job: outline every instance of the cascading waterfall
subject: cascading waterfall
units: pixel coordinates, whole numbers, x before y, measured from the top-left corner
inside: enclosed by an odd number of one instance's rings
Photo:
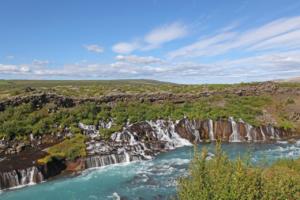
[[[213,126],[213,121],[210,119],[209,118],[208,125],[209,138],[212,142],[213,141],[215,140]]]
[[[176,133],[175,129],[175,125],[172,121],[168,121],[166,122],[162,120],[158,120],[156,121],[150,121],[148,122],[153,129],[154,129],[157,136],[161,141],[166,141],[167,143],[167,148],[172,149],[183,146],[190,145],[192,144],[187,140],[179,136],[178,133]]]
[[[189,141],[181,136],[176,130],[176,126],[182,122],[177,120],[176,122],[163,120],[149,121],[139,124],[128,124],[122,131],[114,133],[111,137],[112,143],[107,143],[94,141],[89,143],[87,148],[88,153],[91,157],[87,159],[87,167],[99,167],[107,165],[138,160],[152,159],[158,152],[169,150],[182,146],[191,145],[191,142],[202,142],[200,135],[201,122],[194,120],[189,120],[185,118],[182,125],[187,133],[193,135],[194,141]],[[253,128],[250,124],[246,123],[240,119],[239,122],[239,126],[244,127],[245,133],[242,137],[237,123],[232,116],[227,121],[231,126],[231,132],[228,136],[229,142],[256,141],[262,140],[264,141],[267,139],[263,129],[259,126],[261,134],[257,132],[257,128]],[[214,131],[218,131],[217,129],[223,126],[218,126],[214,128],[214,121],[210,119],[207,121],[208,125],[208,136],[211,141],[215,140],[215,135]],[[270,134],[279,137],[274,128],[267,127],[268,138]],[[154,139],[154,142],[147,142],[150,138]],[[142,135],[138,131],[147,131]],[[92,127],[84,126],[89,129],[93,129]],[[102,128],[110,126],[101,125]],[[223,130],[224,134],[228,134],[228,133]],[[147,136],[146,142],[144,136],[145,137]],[[260,135],[263,137],[258,137]]]
[[[266,141],[266,137],[263,129],[262,128],[261,126],[260,129],[262,135],[263,141]]]
[[[275,127],[268,125],[270,126],[267,126],[268,133],[269,131],[271,134],[270,138],[273,139],[278,139],[276,140],[280,139],[279,135],[277,133],[274,128]]]
[[[35,176],[34,172],[35,174],[35,169],[37,168],[33,167],[32,168],[30,171],[30,179],[28,184],[33,185],[31,184],[35,184],[34,181],[34,174]]]
[[[246,125],[246,133],[247,141],[249,142],[253,140],[251,135],[251,131],[253,127],[249,124],[248,123],[244,124]]]
[[[86,169],[87,168],[96,168],[114,164],[123,163],[128,163],[132,161],[137,161],[142,159],[138,156],[135,156],[131,155],[127,152],[123,152],[123,154],[117,154],[103,155],[99,155],[88,157],[85,160]]]
[[[36,166],[28,168],[19,170],[15,170],[8,172],[4,172],[0,173],[0,189],[12,188],[16,187],[20,187],[28,185],[32,185],[43,181],[44,180],[43,175],[38,169]]]
[[[202,142],[200,135],[199,129],[198,131],[196,128],[196,122],[194,119],[191,123],[188,119],[185,118],[184,123],[185,121],[184,126],[189,129],[187,130],[192,133],[191,134],[195,137],[195,138],[193,142],[195,143]],[[176,124],[180,123],[178,122],[180,121],[176,121]]]
[[[126,160],[125,158],[126,162],[130,162],[130,158],[129,154],[125,151],[124,153]]]
[[[239,135],[238,129],[237,128],[237,124],[234,120],[233,117],[230,117],[229,120],[231,122],[232,132],[229,138],[229,141],[232,142],[241,142]]]
[[[91,168],[100,167],[113,164],[121,163],[126,162],[126,159],[123,153],[123,155],[118,155],[113,154],[109,155],[99,155],[86,158],[86,168]]]
[[[254,140],[252,141],[257,142],[259,141],[258,138],[257,130],[255,128],[254,131]]]

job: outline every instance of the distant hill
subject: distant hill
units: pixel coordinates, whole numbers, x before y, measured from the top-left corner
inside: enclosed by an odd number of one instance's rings
[[[289,82],[300,83],[300,77],[295,77],[287,79],[283,79],[273,80],[276,82]]]

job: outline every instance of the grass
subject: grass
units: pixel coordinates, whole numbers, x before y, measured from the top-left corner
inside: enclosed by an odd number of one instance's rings
[[[241,118],[245,121],[253,125],[261,125],[276,122],[274,125],[283,128],[287,130],[296,129],[300,130],[300,123],[290,120],[290,113],[295,111],[298,106],[299,98],[295,96],[291,96],[288,98],[276,99],[276,96],[240,96],[227,94],[225,91],[232,89],[237,89],[240,87],[256,85],[259,83],[223,84],[199,85],[184,85],[161,82],[149,80],[123,80],[101,81],[38,81],[24,80],[14,81],[0,80],[0,98],[8,98],[17,94],[20,96],[43,92],[52,92],[67,96],[73,96],[82,98],[87,97],[98,97],[103,95],[116,94],[136,94],[163,93],[186,94],[196,94],[206,91],[223,91],[224,93],[207,97],[203,97],[192,101],[188,100],[184,103],[177,104],[167,101],[151,103],[152,102],[114,102],[114,104],[102,104],[88,103],[78,106],[70,108],[59,108],[55,105],[50,103],[41,108],[35,108],[30,103],[14,107],[9,107],[4,111],[0,113],[0,137],[4,137],[12,139],[17,138],[25,138],[31,133],[35,135],[49,134],[59,132],[66,127],[70,128],[75,133],[79,133],[78,124],[80,122],[97,125],[100,120],[108,120],[113,117],[115,123],[113,129],[101,131],[103,138],[108,138],[112,131],[118,131],[128,120],[132,123],[146,120],[165,119],[171,119],[176,120],[181,119],[186,116],[192,119],[212,119],[227,118],[231,116],[237,119]],[[281,83],[279,87],[295,87],[295,84]],[[263,116],[266,110],[271,110],[269,118],[265,119]],[[28,89],[30,87],[34,90]]]
[[[70,139],[65,139],[64,141],[49,148],[47,150],[48,155],[43,158],[39,159],[38,162],[40,164],[45,164],[52,161],[54,159],[65,159],[69,161],[73,161],[77,159],[78,158],[87,156],[86,155],[86,153],[85,136],[81,135],[82,134],[78,134],[74,137]]]
[[[283,200],[281,199],[295,200],[300,199],[300,160],[281,160],[268,167],[261,167],[253,166],[247,161],[240,159],[234,160],[230,160],[226,154],[222,150],[220,144],[216,146],[216,154],[211,160],[207,160],[207,150],[205,149],[200,152],[196,149],[193,161],[191,163],[189,170],[189,176],[179,179],[178,184],[178,199],[201,200],[254,200]]]
[[[223,91],[230,88],[238,88],[241,86],[258,84],[259,83],[226,84],[195,85],[191,85],[177,84],[152,80],[145,80],[142,79],[138,80],[75,80],[77,81],[69,80],[6,80],[0,80],[0,99],[5,99],[14,96],[19,96],[42,92],[50,92],[67,96],[84,98],[87,97],[98,97],[103,95],[118,94],[123,93],[127,94],[156,93],[184,93],[186,94],[197,93],[209,90],[218,91]],[[25,89],[31,87],[34,91],[27,90]]]

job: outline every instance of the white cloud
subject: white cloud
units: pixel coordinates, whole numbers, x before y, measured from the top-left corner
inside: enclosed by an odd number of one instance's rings
[[[104,48],[96,44],[91,44],[89,45],[84,45],[84,47],[87,51],[96,53],[100,53],[104,52]]]
[[[112,48],[114,52],[118,53],[127,54],[132,52],[136,50],[141,50],[145,51],[155,49],[166,43],[183,37],[187,35],[188,33],[188,27],[183,24],[178,22],[174,22],[174,23],[164,25],[156,28],[151,31],[138,41],[130,42],[122,42],[115,44]]]
[[[150,56],[145,56],[145,57],[133,55],[118,55],[117,57],[116,55],[116,60],[119,61],[131,63],[136,64],[144,64],[146,65],[151,64],[162,63],[163,61],[161,59]]]
[[[161,61],[160,59],[149,56],[141,57],[133,55],[127,56],[116,56],[116,62],[106,64],[100,63],[79,62],[76,64],[68,64],[60,67],[53,68],[47,67],[39,68],[35,68],[33,64],[24,65],[8,65],[0,64],[0,74],[19,75],[26,78],[49,79],[53,78],[92,79],[108,79],[131,78],[141,78],[156,79],[184,83],[229,83],[245,81],[254,81],[271,80],[281,78],[286,78],[300,75],[300,50],[295,50],[282,53],[266,53],[261,55],[241,58],[224,60],[212,63],[188,62]]]
[[[224,33],[220,33],[220,34],[209,37],[204,38],[201,40],[187,46],[181,48],[177,50],[172,51],[168,53],[168,57],[172,58],[181,57],[190,57],[209,56],[216,55],[224,52],[224,47],[222,47],[222,45],[226,45],[227,40],[232,40],[237,35],[234,33],[226,32]]]
[[[28,66],[24,65],[10,65],[0,64],[0,72],[4,74],[23,74],[29,72],[30,72],[30,70]]]
[[[130,43],[124,42],[119,43],[115,44],[112,48],[113,51],[117,53],[126,54],[130,53],[135,50],[139,48],[140,45],[136,42]]]
[[[181,38],[187,35],[188,31],[187,32],[187,27],[181,23],[177,22],[170,24],[159,27],[153,30],[149,33],[146,35],[144,39],[147,44],[147,46],[143,49],[150,49],[158,47],[163,44],[171,41],[177,39]]]
[[[300,26],[300,16],[295,16],[297,17],[283,18],[258,27],[249,30],[241,32],[235,32],[225,31],[202,39],[184,47],[172,51],[168,53],[168,57],[172,58],[183,57],[195,57],[210,56],[221,55],[233,51],[237,51],[244,52],[249,51],[267,50],[274,49],[282,52],[282,48],[300,48],[299,36]]]
[[[288,49],[299,48],[300,46],[300,29],[293,31],[280,35],[276,37],[271,38],[258,43],[255,45],[249,48],[249,50],[253,51],[272,50],[281,49],[279,50]]]

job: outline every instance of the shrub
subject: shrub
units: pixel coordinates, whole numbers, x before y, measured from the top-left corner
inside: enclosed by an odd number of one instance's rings
[[[204,149],[201,154],[196,150],[194,158],[190,165],[189,176],[179,179],[178,184],[178,199],[201,200],[217,200],[221,199],[226,200],[251,200],[255,199],[260,200],[266,200],[271,199],[275,200],[284,199],[295,200],[300,198],[300,161],[283,161],[276,163],[270,167],[264,168],[255,167],[240,159],[233,161],[229,159],[221,149],[220,145],[217,145],[215,157],[210,160],[207,160],[207,151]]]
[[[44,164],[50,162],[53,158],[60,159],[64,159],[72,161],[80,157],[85,157],[86,153],[85,136],[81,135],[82,134],[78,134],[73,137],[74,138],[69,139],[65,139],[64,141],[60,143],[50,147],[47,151],[48,155],[43,158],[38,160],[39,165],[40,164]]]

